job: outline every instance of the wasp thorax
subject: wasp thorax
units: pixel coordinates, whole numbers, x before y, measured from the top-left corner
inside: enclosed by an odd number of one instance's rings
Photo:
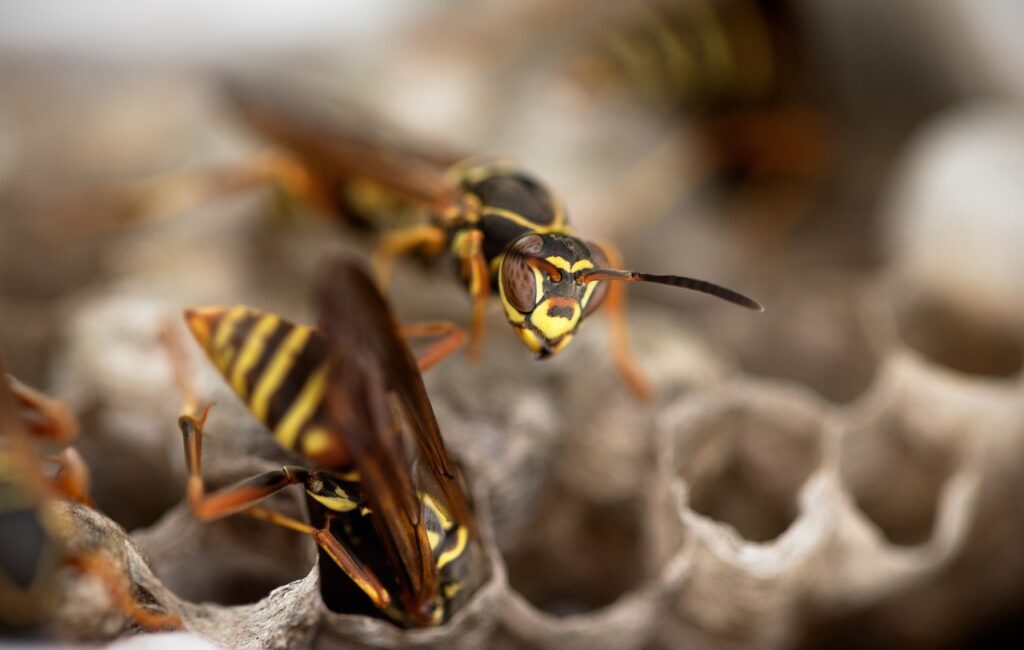
[[[578,273],[603,263],[604,257],[597,247],[593,249],[580,239],[557,233],[530,233],[519,238],[511,244],[502,256],[499,275],[499,291],[506,314],[521,340],[541,359],[558,353],[570,342],[583,317],[591,313],[605,293],[598,283],[584,283],[579,281]]]

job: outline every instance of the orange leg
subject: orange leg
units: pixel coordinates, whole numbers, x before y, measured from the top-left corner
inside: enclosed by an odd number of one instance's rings
[[[291,485],[306,483],[308,471],[301,467],[287,466],[246,479],[210,494],[206,493],[201,474],[201,449],[202,427],[208,407],[199,419],[186,414],[179,418],[185,449],[186,466],[188,471],[187,498],[196,517],[202,520],[214,520],[244,511],[257,503]]]
[[[169,172],[128,188],[123,192],[128,196],[122,201],[125,206],[123,219],[130,222],[155,223],[178,215],[221,198],[254,188],[275,185],[318,210],[331,212],[331,204],[326,192],[313,174],[297,159],[280,150],[268,150],[254,156],[249,160],[212,168]]]
[[[471,229],[458,242],[454,251],[461,263],[461,275],[466,279],[473,306],[470,335],[469,354],[471,359],[478,359],[481,354],[485,325],[487,301],[490,290],[490,276],[486,260],[482,250],[483,234],[481,230]]]
[[[401,333],[407,339],[425,337],[440,337],[419,354],[417,359],[420,372],[425,372],[439,363],[458,350],[463,344],[467,337],[465,330],[450,321],[437,321],[439,322],[422,323],[402,326]]]
[[[78,424],[76,419],[64,404],[47,396],[20,382],[12,376],[7,375],[8,382],[17,404],[22,422],[33,435],[57,441],[68,442],[76,438],[78,433]]]
[[[79,555],[69,559],[69,563],[85,573],[95,576],[103,583],[110,598],[115,605],[142,627],[152,630],[174,630],[183,628],[181,620],[177,615],[166,613],[162,614],[145,609],[131,593],[127,579],[107,557],[94,552]]]
[[[383,235],[373,255],[372,262],[374,273],[379,285],[382,289],[387,287],[394,264],[397,258],[418,250],[432,256],[440,253],[447,242],[447,235],[443,229],[437,226],[428,224],[421,224],[388,232]]]
[[[88,468],[78,451],[72,447],[68,447],[57,456],[47,458],[57,464],[59,468],[53,486],[59,493],[75,501],[94,508],[95,504],[88,495],[88,490],[90,483],[90,477]]]
[[[170,357],[179,389],[183,395],[183,413],[179,418],[179,427],[182,433],[188,477],[187,484],[187,498],[196,517],[203,520],[212,520],[238,513],[291,485],[304,483],[308,477],[308,471],[300,467],[287,466],[246,479],[211,494],[206,493],[201,474],[202,432],[211,406],[199,409],[194,387],[189,377],[186,356],[182,348],[180,339],[168,324],[161,333],[161,340]]]
[[[183,405],[182,410],[184,414],[194,416],[199,412],[199,406],[196,391],[192,379],[192,372],[182,339],[175,327],[174,323],[169,320],[162,324],[159,335],[159,341],[167,353],[176,385],[182,397]],[[201,418],[205,422],[205,411]]]
[[[373,602],[380,609],[386,609],[391,603],[391,596],[378,578],[349,551],[330,531],[330,517],[327,518],[323,528],[319,529],[275,511],[255,506],[244,512],[250,516],[311,536],[314,540]]]
[[[636,397],[643,401],[649,401],[653,395],[653,391],[643,372],[640,368],[630,347],[626,308],[625,288],[621,282],[610,282],[602,309],[609,325],[611,350],[613,361],[620,374]],[[621,253],[612,245],[603,242],[598,245],[606,255],[611,268],[622,268]]]

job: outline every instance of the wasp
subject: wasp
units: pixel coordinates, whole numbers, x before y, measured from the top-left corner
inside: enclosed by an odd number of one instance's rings
[[[743,190],[779,188],[795,199],[821,184],[832,168],[836,143],[835,131],[821,97],[820,81],[811,69],[814,61],[797,8],[791,0],[649,0],[631,5],[607,19],[574,49],[565,66],[575,83],[603,98],[616,94],[634,100],[643,105],[686,116],[701,140],[713,178]]]
[[[205,521],[241,512],[310,536],[318,545],[323,600],[330,610],[381,617],[403,628],[439,625],[453,614],[481,582],[483,553],[477,528],[459,471],[448,455],[419,371],[438,360],[430,351],[417,361],[401,336],[401,331],[371,278],[355,264],[339,260],[330,265],[318,284],[321,329],[295,324],[279,316],[243,306],[198,308],[185,311],[187,327],[237,394],[283,448],[303,455],[313,467],[286,466],[207,494],[201,475],[201,439],[209,407],[201,409],[183,375],[181,350],[175,353],[186,404],[180,423],[189,475],[187,497],[196,515]],[[302,485],[311,523],[300,521],[258,503],[290,485]],[[415,473],[406,448],[406,431],[413,437],[424,472]]]
[[[94,550],[71,552],[68,548],[67,532],[54,507],[59,499],[69,499],[91,507],[88,495],[88,469],[73,447],[68,447],[56,457],[42,456],[34,446],[38,441],[68,443],[77,436],[77,421],[65,406],[5,374],[0,366],[0,631],[18,636],[45,634],[47,625],[53,618],[60,591],[62,569],[71,567],[100,580],[114,606],[141,626],[150,629],[168,629],[180,627],[180,621],[176,615],[155,613],[143,607],[135,600],[124,576],[104,554]],[[48,476],[43,465],[44,461],[54,461],[58,467],[56,476]]]
[[[263,158],[256,166],[263,169],[264,175],[333,214],[342,214],[364,223],[379,224],[400,215],[418,215],[415,223],[383,232],[375,259],[379,277],[384,278],[397,257],[416,254],[433,257],[450,250],[473,302],[469,349],[475,356],[480,350],[488,297],[495,288],[509,323],[524,345],[538,358],[552,357],[570,345],[582,321],[604,304],[611,322],[613,360],[631,388],[643,398],[652,392],[629,351],[621,282],[659,283],[706,293],[750,309],[763,310],[755,300],[711,282],[674,275],[659,275],[621,270],[620,257],[611,245],[587,241],[575,235],[562,202],[536,177],[512,162],[423,152],[380,128],[371,128],[332,105],[302,100],[303,92],[236,78],[226,82],[226,95],[247,124],[280,147],[280,154]]]

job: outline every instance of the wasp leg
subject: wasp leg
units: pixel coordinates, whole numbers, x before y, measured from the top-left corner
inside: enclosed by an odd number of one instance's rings
[[[187,498],[196,517],[202,520],[213,520],[246,510],[262,500],[291,485],[305,483],[309,472],[302,467],[288,466],[248,478],[210,494],[206,493],[201,474],[201,449],[202,427],[208,407],[198,419],[186,414],[179,417],[179,426],[182,432],[185,449],[186,464],[188,471]]]
[[[161,332],[161,341],[169,354],[178,387],[183,396],[183,413],[179,418],[179,425],[183,438],[186,466],[188,473],[187,498],[196,517],[203,520],[210,520],[225,517],[242,511],[288,486],[305,482],[308,477],[308,471],[301,467],[287,466],[246,479],[211,494],[206,493],[201,474],[202,432],[211,406],[199,409],[194,388],[189,376],[186,357],[179,338],[168,324]]]
[[[90,483],[90,476],[88,468],[78,451],[72,447],[67,447],[59,455],[47,459],[58,464],[58,471],[53,484],[55,490],[66,497],[89,507],[95,507],[94,503],[88,495],[88,490]]]
[[[613,361],[620,374],[636,397],[643,401],[651,400],[653,393],[652,388],[638,365],[630,347],[626,308],[625,287],[620,282],[610,282],[606,296],[602,307],[610,329],[610,342]],[[622,256],[613,245],[601,241],[600,246],[612,268],[621,268]]]
[[[391,596],[377,577],[345,548],[330,531],[330,518],[325,519],[324,528],[317,528],[270,509],[259,507],[255,507],[244,511],[250,516],[311,536],[314,540],[371,600],[375,606],[383,610],[391,604]]]
[[[166,320],[161,326],[159,334],[160,343],[166,351],[171,364],[171,368],[177,388],[182,398],[182,411],[184,415],[195,416],[199,410],[198,400],[194,384],[192,380],[192,373],[188,357],[181,338],[172,321]],[[205,413],[200,417],[205,421]]]
[[[486,260],[482,250],[483,232],[477,229],[470,229],[455,245],[454,252],[460,261],[462,277],[466,279],[473,306],[470,335],[469,354],[472,359],[478,359],[481,352],[485,325],[486,307],[490,289],[490,277]]]
[[[83,572],[97,577],[103,584],[112,602],[140,626],[151,630],[170,629],[179,629],[183,627],[181,620],[177,615],[168,613],[160,614],[144,608],[132,594],[127,582],[127,578],[119,571],[109,559],[98,553],[93,552],[74,556],[67,561]]]
[[[388,232],[383,235],[373,255],[372,262],[374,273],[380,287],[385,288],[388,284],[396,259],[413,251],[419,250],[430,256],[435,256],[442,251],[447,241],[447,236],[444,229],[434,225],[422,224]]]
[[[420,323],[412,325],[405,325],[401,327],[401,332],[404,338],[440,337],[418,355],[417,360],[420,372],[425,372],[439,363],[458,350],[466,342],[467,335],[464,329],[449,321],[437,321],[439,322]]]
[[[20,382],[12,376],[8,375],[9,385],[19,408],[21,418],[27,429],[34,435],[61,442],[69,442],[75,439],[78,433],[78,424],[76,419],[65,405]]]
[[[330,211],[330,202],[325,191],[302,163],[280,150],[268,150],[241,162],[209,168],[169,172],[123,189],[121,222],[156,223],[176,216],[221,198],[254,188],[275,185],[318,210]]]

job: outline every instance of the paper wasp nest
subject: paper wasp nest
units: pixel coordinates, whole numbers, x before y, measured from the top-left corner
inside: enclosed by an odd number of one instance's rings
[[[285,220],[268,217],[267,195],[231,199],[143,235],[122,237],[54,259],[46,274],[12,242],[41,235],[25,227],[0,222],[0,269],[40,295],[0,292],[0,332],[14,367],[29,368],[35,382],[67,400],[83,418],[81,448],[94,474],[94,495],[103,513],[67,506],[73,537],[109,550],[146,606],[180,615],[187,631],[173,642],[236,648],[474,648],[574,650],[805,648],[873,643],[931,648],[966,637],[990,620],[1020,609],[1024,587],[1024,349],[1021,274],[1003,273],[981,293],[944,272],[953,257],[968,279],[1019,267],[1019,259],[992,260],[963,242],[985,240],[1020,249],[1020,208],[1019,161],[1020,108],[1003,107],[996,122],[955,114],[913,148],[888,195],[886,228],[865,226],[857,234],[886,240],[852,252],[803,233],[784,248],[755,256],[740,227],[672,217],[622,232],[626,254],[657,271],[689,256],[680,272],[750,278],[750,291],[769,306],[756,318],[645,287],[630,294],[630,320],[636,352],[657,393],[649,405],[632,401],[611,364],[605,323],[593,317],[567,352],[543,364],[530,360],[492,304],[484,358],[477,364],[451,359],[425,378],[447,444],[466,470],[489,556],[489,578],[451,622],[437,629],[402,631],[383,621],[328,612],[320,600],[315,546],[303,536],[241,516],[201,524],[184,503],[184,465],[176,419],[181,401],[158,337],[162,326],[195,303],[250,303],[311,323],[310,272],[323,253],[356,245],[308,214]],[[212,488],[302,459],[281,451],[194,347],[191,365],[203,400],[217,402],[207,426],[202,474]],[[175,109],[150,87],[105,87],[167,140],[170,161],[253,146],[229,142],[202,92],[190,85]],[[57,627],[72,640],[118,640],[116,648],[149,647],[90,582],[71,575]],[[391,297],[403,321],[462,316],[469,304],[445,267],[427,273],[410,265],[399,268]],[[92,145],[68,142],[67,166],[99,148],[120,151],[117,165],[134,169],[133,150],[116,148],[117,128],[84,108],[74,118],[95,127]],[[983,220],[948,197],[974,197],[954,186],[959,164],[985,193]],[[25,78],[13,80],[35,98],[10,113],[30,113],[37,104],[72,103]],[[305,515],[296,487],[273,498],[273,506],[300,519]],[[858,260],[838,270],[806,270],[831,257]],[[160,123],[174,109],[187,115],[180,131]],[[12,174],[11,158],[0,148],[0,174]],[[888,258],[862,263],[883,248]],[[680,250],[691,237],[703,245]]]

